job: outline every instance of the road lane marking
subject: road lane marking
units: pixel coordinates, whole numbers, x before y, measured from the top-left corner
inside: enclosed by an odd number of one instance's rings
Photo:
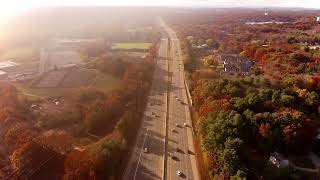
[[[140,153],[138,160],[138,161],[135,172],[134,176],[134,180],[136,179],[136,176],[140,162],[143,150],[144,150],[146,138],[147,138],[147,134],[149,129],[147,129],[143,143]]]

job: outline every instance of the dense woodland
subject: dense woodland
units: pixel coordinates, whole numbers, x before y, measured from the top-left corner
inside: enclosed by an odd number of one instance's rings
[[[231,14],[228,9],[217,9],[200,11],[195,10],[191,13],[173,13],[167,17],[178,33],[182,44],[183,58],[188,74],[190,88],[192,92],[194,114],[194,125],[201,143],[204,164],[200,163],[200,169],[206,169],[201,176],[210,179],[222,178],[241,179],[245,177],[252,179],[299,179],[319,176],[291,169],[272,167],[268,160],[271,153],[277,152],[290,159],[307,156],[312,149],[319,124],[319,97],[320,93],[319,68],[320,25],[315,21],[315,17],[319,12],[311,11],[268,10],[254,10],[234,9]],[[235,74],[231,76],[223,73],[222,65],[216,57],[218,53],[237,54],[250,59],[255,62],[254,75],[250,76]],[[269,21],[286,23],[250,24],[246,22],[269,22]],[[200,47],[205,44],[205,48]]]

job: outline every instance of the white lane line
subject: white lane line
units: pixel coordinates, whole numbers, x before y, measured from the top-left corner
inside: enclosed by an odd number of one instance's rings
[[[140,162],[143,150],[144,150],[145,143],[147,136],[148,130],[147,128],[147,132],[146,132],[143,144],[142,149],[141,149],[138,161],[135,172],[134,176],[134,180],[136,179],[136,176]]]

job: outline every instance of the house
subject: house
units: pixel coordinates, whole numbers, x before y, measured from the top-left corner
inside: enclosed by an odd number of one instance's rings
[[[274,165],[279,168],[281,167],[285,167],[289,166],[289,160],[285,159],[280,153],[276,152],[275,152],[271,154],[269,158],[269,161]]]
[[[243,57],[237,54],[220,54],[217,56],[219,61],[223,64],[224,72],[232,74],[235,73],[241,73],[244,75],[249,75],[251,71],[251,69],[254,64],[254,62],[249,59],[245,57]]]
[[[320,22],[320,16],[318,16],[317,18],[316,16],[316,20],[319,24]]]

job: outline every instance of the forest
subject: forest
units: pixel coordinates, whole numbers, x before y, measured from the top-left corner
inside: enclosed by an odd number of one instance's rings
[[[192,93],[193,107],[193,121],[202,156],[199,165],[202,178],[209,179],[219,179],[223,178],[234,179],[299,179],[317,177],[318,174],[301,171],[294,168],[297,164],[303,167],[315,167],[308,157],[314,146],[319,127],[319,105],[320,86],[319,82],[320,35],[320,25],[316,22],[315,17],[319,12],[315,10],[300,11],[261,9],[232,9],[232,13],[226,9],[216,9],[199,11],[195,10],[191,13],[179,14],[172,13],[166,17],[178,33],[183,53],[183,59],[187,72],[188,83]],[[251,68],[252,74],[236,73],[227,73],[223,61],[217,57],[221,54],[228,54],[239,57],[244,57],[252,61],[255,65]],[[283,168],[274,167],[269,161],[269,156],[275,152],[279,153],[290,161],[290,166]]]

